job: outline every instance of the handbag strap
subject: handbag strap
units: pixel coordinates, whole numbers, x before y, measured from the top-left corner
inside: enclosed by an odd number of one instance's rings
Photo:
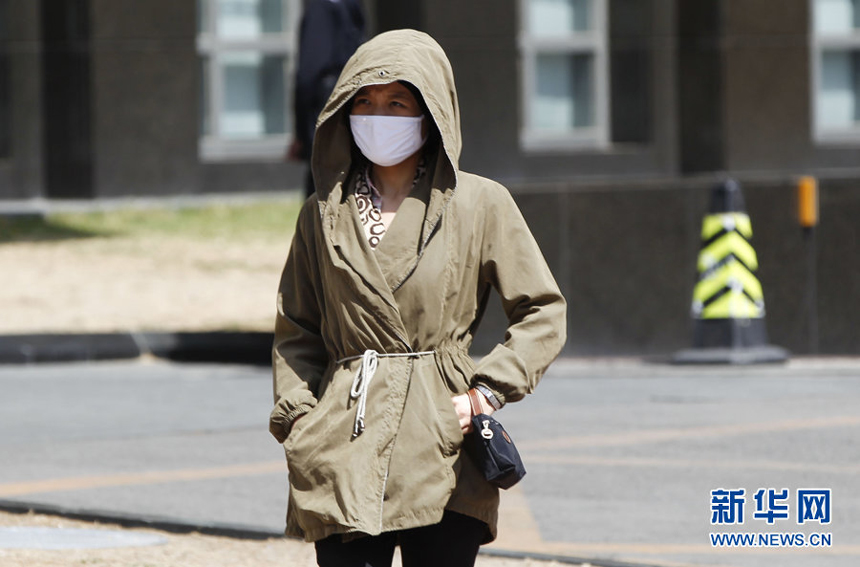
[[[480,401],[478,397],[480,395],[476,389],[473,388],[468,390],[468,394],[472,412],[472,416],[476,416],[483,413],[482,408]]]

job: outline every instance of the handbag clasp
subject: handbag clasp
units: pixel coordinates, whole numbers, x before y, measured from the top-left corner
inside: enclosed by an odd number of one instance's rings
[[[488,440],[492,439],[494,435],[493,431],[489,427],[490,423],[489,420],[483,420],[482,424],[484,428],[480,431],[483,438]]]

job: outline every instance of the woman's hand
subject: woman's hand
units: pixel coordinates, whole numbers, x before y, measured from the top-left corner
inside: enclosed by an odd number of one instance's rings
[[[472,415],[472,410],[468,394],[463,394],[452,397],[452,402],[460,424],[461,430],[464,435],[472,431],[471,419]],[[478,391],[478,396],[481,406],[481,412],[487,415],[491,415],[496,410],[488,402],[483,394]]]

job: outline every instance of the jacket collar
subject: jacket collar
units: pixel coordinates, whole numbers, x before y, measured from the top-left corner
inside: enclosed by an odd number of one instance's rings
[[[397,307],[392,295],[411,275],[439,224],[454,191],[435,188],[439,175],[438,160],[432,159],[427,162],[427,172],[417,181],[410,194],[400,206],[393,221],[375,250],[370,247],[360,221],[355,195],[354,175],[330,193],[321,212],[323,216],[323,231],[333,247],[344,261],[374,288],[388,290],[382,297],[393,307]]]

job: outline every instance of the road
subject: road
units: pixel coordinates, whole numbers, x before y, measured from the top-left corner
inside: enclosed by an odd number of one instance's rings
[[[597,564],[619,561],[650,565],[846,567],[860,564],[860,411],[860,359],[799,359],[785,365],[753,367],[676,367],[629,360],[564,360],[552,367],[533,395],[498,414],[522,451],[529,473],[521,484],[503,495],[500,534],[494,548],[588,559]],[[124,517],[154,518],[200,526],[225,526],[266,533],[281,533],[286,502],[286,466],[281,448],[266,432],[271,396],[270,369],[235,365],[179,364],[153,360],[142,361],[0,367],[0,500],[7,505],[24,502],[48,508]],[[710,523],[719,507],[712,490],[743,491],[744,510],[735,510],[744,523]],[[799,526],[800,492],[805,489],[830,489],[830,523],[823,523],[823,511],[806,505],[807,519]],[[758,547],[712,546],[710,533],[752,534]],[[812,534],[828,536],[831,546],[776,547],[778,540],[798,542],[810,543]],[[755,514],[782,510],[784,505],[788,519],[761,520]],[[777,500],[757,506],[758,489],[771,490]]]

